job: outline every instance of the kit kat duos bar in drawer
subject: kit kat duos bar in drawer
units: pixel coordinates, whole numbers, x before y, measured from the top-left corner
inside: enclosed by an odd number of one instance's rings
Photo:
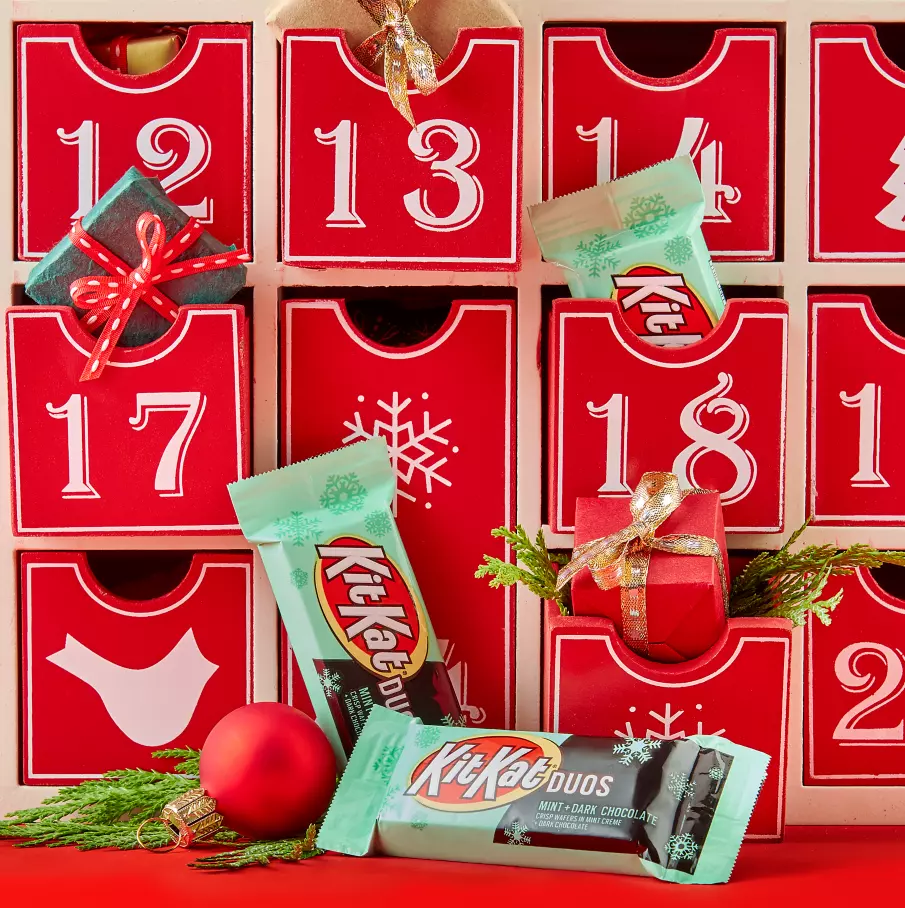
[[[627,175],[674,156],[691,155],[699,173],[706,198],[703,232],[712,256],[718,260],[772,260],[775,256],[777,95],[777,30],[766,28],[714,28],[712,42],[703,59],[683,74],[658,79],[632,71],[618,58],[604,27],[549,28],[544,31],[545,70],[544,95],[544,196],[547,200]],[[638,31],[636,42],[657,57],[649,32]]]

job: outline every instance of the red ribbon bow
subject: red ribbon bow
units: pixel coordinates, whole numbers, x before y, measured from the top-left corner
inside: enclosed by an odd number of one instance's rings
[[[88,276],[77,279],[70,285],[70,293],[75,306],[89,311],[81,318],[81,324],[92,331],[103,323],[103,329],[80,377],[80,381],[95,379],[100,376],[139,301],[147,303],[171,323],[177,319],[178,306],[155,286],[194,273],[224,269],[249,260],[250,256],[243,249],[167,264],[191,246],[205,230],[194,217],[167,243],[165,227],[160,217],[150,212],[145,212],[137,219],[135,231],[142,253],[141,264],[133,269],[89,235],[82,227],[81,219],[75,222],[69,235],[72,244],[107,271],[109,276]]]

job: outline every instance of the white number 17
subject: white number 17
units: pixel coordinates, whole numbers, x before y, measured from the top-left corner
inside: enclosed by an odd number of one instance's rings
[[[146,428],[153,412],[185,412],[183,420],[164,448],[156,471],[154,488],[161,497],[183,497],[183,470],[186,454],[202,417],[206,404],[206,396],[196,391],[183,392],[142,392],[136,394],[136,415],[128,419],[133,429],[140,431]],[[47,402],[46,407],[50,417],[67,421],[68,481],[61,492],[64,498],[100,498],[99,493],[90,485],[88,469],[88,402],[81,394],[73,394],[63,405],[56,407]]]

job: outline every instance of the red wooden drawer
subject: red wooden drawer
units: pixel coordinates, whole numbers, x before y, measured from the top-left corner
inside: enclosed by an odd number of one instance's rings
[[[282,702],[301,710],[313,718],[314,710],[284,626],[280,621],[279,649],[280,669],[280,698]]]
[[[791,623],[782,619],[730,619],[724,637],[706,654],[694,660],[667,666],[642,659],[626,647],[607,618],[562,617],[555,605],[547,603],[545,616],[544,695],[544,730],[557,732],[612,737],[672,740],[695,734],[722,734],[736,742],[771,755],[769,770],[749,827],[748,839],[776,840],[782,837],[784,821]]]
[[[805,785],[905,785],[905,726],[902,693],[905,676],[905,657],[902,652],[905,627],[905,602],[880,589],[869,570],[859,569],[854,575],[834,581],[827,597],[842,587],[845,599],[827,627],[810,619],[807,628],[805,664],[804,781]]]
[[[434,268],[448,270],[517,270],[520,264],[522,29],[461,29],[456,45],[438,71],[440,89],[426,97],[410,92],[413,112],[419,125],[415,131],[392,107],[382,80],[362,67],[352,55],[341,30],[287,30],[283,45],[282,259],[289,264],[306,266]]]
[[[905,339],[891,332],[877,317],[868,296],[836,294],[810,297],[809,366],[808,510],[815,525],[854,525],[861,524],[895,526],[905,524],[905,467],[899,415],[905,402]]]
[[[606,28],[546,28],[545,33],[545,199],[560,196],[640,170],[678,154],[691,154],[699,171],[707,200],[704,235],[715,260],[769,260],[775,257],[776,167],[776,108],[777,30],[758,28],[716,29],[710,50],[698,64],[680,76],[658,79],[640,75],[627,68],[617,57],[609,43]]]
[[[491,528],[515,522],[515,304],[510,301],[455,301],[444,324],[427,341],[409,348],[382,347],[364,337],[351,322],[342,300],[300,300],[285,302],[282,314],[283,462],[294,462],[373,435],[387,438],[398,481],[396,509],[399,528],[438,637],[446,641],[458,670],[457,690],[465,710],[475,724],[509,728],[514,718],[514,589],[493,589],[473,576],[485,552],[507,558],[506,546],[489,536]]]
[[[700,342],[681,348],[657,348],[629,332],[616,300],[556,300],[553,306],[550,363],[550,457],[549,520],[555,532],[573,532],[576,497],[624,497],[626,503],[645,470],[675,471],[684,484],[721,491],[726,532],[780,532],[783,525],[786,398],[787,304],[780,300],[731,300],[718,326]]]
[[[151,752],[168,746],[200,747],[214,724],[228,712],[253,700],[252,554],[196,553],[186,576],[167,594],[151,599],[124,598],[102,587],[90,569],[84,552],[34,552],[21,555],[21,627],[22,777],[25,784],[68,784],[124,767],[160,768],[160,761],[151,760]]]
[[[813,25],[812,29],[812,92],[813,96],[811,258],[815,260],[861,261],[892,261],[905,259],[905,73],[884,54],[872,25]]]
[[[133,164],[149,176],[158,177],[174,201],[207,226],[213,237],[251,251],[251,26],[231,24],[191,26],[180,54],[162,70],[143,76],[119,75],[98,62],[85,44],[79,24],[21,24],[17,30],[18,92],[19,258],[36,260],[49,251],[68,231],[74,218],[82,216]]]
[[[242,305],[181,307],[177,320],[164,337],[142,347],[116,349],[102,378],[85,383],[78,380],[94,344],[69,307],[15,306],[7,311],[13,522],[16,535],[113,534],[237,534],[239,529],[225,485],[247,475],[249,462],[247,319]]]

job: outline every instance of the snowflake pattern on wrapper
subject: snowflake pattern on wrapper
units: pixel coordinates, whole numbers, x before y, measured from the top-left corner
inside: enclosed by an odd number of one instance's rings
[[[325,693],[328,697],[334,696],[342,690],[342,675],[325,667],[319,674],[319,678]]]
[[[680,773],[674,773],[669,776],[667,786],[669,791],[675,796],[678,801],[682,801],[687,797],[694,797],[696,793],[696,784],[684,775]]]
[[[380,537],[386,536],[390,532],[392,527],[390,518],[386,511],[376,511],[367,515],[364,520],[365,530],[373,536]]]
[[[401,398],[399,392],[393,392],[390,402],[378,399],[375,405],[387,415],[383,420],[377,416],[367,428],[361,409],[355,412],[353,421],[344,421],[343,425],[350,431],[342,440],[343,445],[373,438],[383,438],[387,443],[390,460],[397,479],[397,484],[392,513],[397,514],[397,505],[400,498],[413,502],[418,500],[415,494],[415,480],[422,478],[427,497],[433,493],[435,484],[451,487],[452,483],[442,472],[450,459],[443,452],[459,453],[459,446],[451,445],[444,432],[452,423],[451,419],[433,421],[427,409],[421,411],[421,428],[416,428],[415,420],[406,414],[413,402],[411,397]],[[427,401],[429,396],[426,392],[420,396]],[[424,507],[431,508],[431,502],[427,500]],[[365,401],[363,395],[358,402]]]
[[[358,480],[357,474],[353,472],[354,473],[329,475],[323,492],[320,497],[320,505],[336,515],[359,510],[363,507],[368,492]]]
[[[665,849],[670,858],[677,861],[688,860],[693,860],[697,855],[699,849],[699,845],[692,835],[688,833],[681,833],[670,836],[665,845]]]
[[[520,822],[520,821],[516,820],[503,830],[507,840],[507,845],[517,846],[530,845],[531,839],[527,834],[529,828]]]
[[[614,254],[622,247],[618,239],[609,238],[604,234],[597,234],[588,242],[582,241],[577,246],[576,264],[581,268],[586,270],[591,277],[597,278],[604,272],[615,272],[619,270],[619,256]]]
[[[653,751],[659,749],[661,741],[643,738],[629,738],[618,744],[614,745],[613,754],[621,757],[620,762],[624,765],[630,765],[636,760],[640,763],[645,763],[652,759]]]
[[[418,729],[416,736],[416,745],[423,747],[432,747],[440,741],[443,735],[442,729],[436,726],[424,726]]]
[[[686,236],[678,236],[671,239],[664,244],[664,252],[666,260],[675,267],[681,267],[693,257],[693,245],[691,239]]]
[[[401,746],[396,746],[386,745],[372,764],[372,771],[377,774],[381,781],[388,782],[392,775],[402,750]]]
[[[632,231],[636,237],[643,239],[663,235],[668,229],[670,220],[676,213],[674,208],[668,204],[662,194],[632,198],[629,212],[624,218],[624,227]]]
[[[725,775],[724,769],[720,766],[713,766],[709,771],[708,775],[713,781],[720,782],[722,781]]]
[[[442,725],[450,727],[466,727],[467,723],[467,717],[462,713],[458,718],[454,718],[450,713],[443,716],[441,721]]]
[[[300,591],[307,586],[309,580],[309,576],[307,572],[300,568],[292,569],[290,576],[292,584],[296,589]]]
[[[278,519],[275,523],[275,532],[280,539],[289,540],[295,546],[302,546],[308,541],[316,539],[320,531],[321,522],[318,518],[307,518],[303,512],[293,511],[286,517]]]

